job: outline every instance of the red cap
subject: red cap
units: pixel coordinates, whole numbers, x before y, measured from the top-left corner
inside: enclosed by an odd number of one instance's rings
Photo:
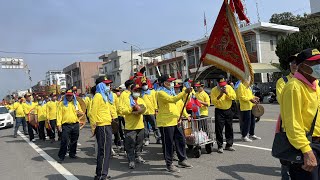
[[[181,84],[177,84],[173,87],[176,88],[180,88],[181,86]]]
[[[68,96],[72,96],[73,94],[72,90],[68,90],[65,95]]]
[[[142,87],[137,84],[135,84],[133,88],[132,86],[132,90],[137,90],[142,89],[140,88]]]

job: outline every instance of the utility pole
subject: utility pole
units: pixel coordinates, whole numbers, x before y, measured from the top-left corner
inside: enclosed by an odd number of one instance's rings
[[[135,75],[134,74],[133,67],[133,47],[131,44],[131,76]]]

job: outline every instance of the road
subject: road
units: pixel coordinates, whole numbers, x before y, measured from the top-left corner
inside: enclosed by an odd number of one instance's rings
[[[210,180],[214,179],[221,180],[233,179],[246,180],[256,179],[263,180],[280,179],[280,162],[271,156],[271,150],[275,125],[275,121],[279,113],[279,105],[275,105],[265,104],[265,114],[260,122],[256,126],[256,134],[263,139],[249,143],[245,143],[240,140],[239,126],[237,122],[234,123],[235,139],[236,152],[225,152],[221,154],[216,153],[216,144],[211,154],[207,154],[203,148],[201,158],[193,158],[192,151],[187,151],[190,163],[195,167],[192,169],[181,169],[181,172],[177,174],[171,174],[166,172],[160,145],[154,144],[155,139],[151,139],[151,144],[144,148],[143,158],[148,162],[145,164],[140,164],[133,170],[129,170],[126,158],[120,152],[120,155],[111,159],[110,172],[111,178],[122,180],[126,179],[135,180],[161,180],[165,179],[172,180],[176,179],[187,180],[199,179]],[[77,155],[81,158],[75,160],[67,158],[62,165],[56,163],[59,146],[59,141],[52,144],[49,141],[43,142],[30,143],[25,136],[22,135],[15,139],[13,137],[13,129],[4,129],[0,130],[0,159],[0,172],[2,180],[17,179],[36,179],[53,180],[74,179],[87,180],[92,179],[95,174],[94,144],[94,140],[91,136],[89,125],[81,131],[80,135],[79,146],[80,151]],[[210,114],[213,115],[214,108],[210,107]]]

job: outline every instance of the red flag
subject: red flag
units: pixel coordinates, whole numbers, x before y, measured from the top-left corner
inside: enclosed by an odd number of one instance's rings
[[[233,12],[235,11],[237,13],[240,20],[244,20],[249,24],[250,22],[248,18],[245,14],[244,11],[244,7],[241,1],[242,0],[231,0],[230,3],[231,8]]]
[[[239,79],[245,84],[248,85],[253,83],[253,73],[249,58],[241,35],[238,27],[232,10],[225,0],[224,1],[218,16],[204,52],[202,55],[201,60],[208,64],[212,64],[221,69],[228,72]]]

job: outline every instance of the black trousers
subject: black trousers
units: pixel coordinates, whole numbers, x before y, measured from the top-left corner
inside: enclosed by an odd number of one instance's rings
[[[125,134],[125,149],[127,153],[127,157],[129,162],[131,162],[135,160],[138,156],[141,156],[143,144],[144,134],[144,129],[140,129],[136,130],[124,130]]]
[[[162,142],[162,146],[164,157],[166,164],[167,167],[171,166],[173,161],[173,158],[174,146],[175,144],[176,151],[180,162],[186,159],[186,150],[185,145],[186,147],[185,138],[183,134],[182,128],[177,126],[170,126],[168,127],[159,127],[161,135]]]
[[[50,140],[51,139],[55,139],[56,124],[56,119],[52,120],[49,121],[49,122],[51,126]]]
[[[41,140],[45,140],[45,121],[39,121],[39,129],[38,127],[39,131],[39,139]]]
[[[96,171],[96,175],[98,178],[99,179],[103,179],[107,177],[109,168],[109,162],[111,154],[112,140],[112,130],[111,125],[107,125],[109,126],[97,126],[95,130],[96,132],[96,136],[98,148],[97,161]]]
[[[227,110],[224,110],[216,108],[215,111],[215,131],[218,148],[222,148],[223,144],[223,130],[225,126],[225,132],[226,144],[227,142],[226,147],[229,147],[233,145],[234,136],[233,129],[233,113],[231,109],[231,108]]]
[[[34,138],[34,134],[33,130],[37,131],[37,129],[28,122],[30,121],[27,121],[28,129],[29,139],[31,142]]]
[[[60,149],[58,155],[60,159],[64,159],[68,149],[68,144],[69,146],[69,156],[74,156],[76,155],[77,143],[79,136],[79,123],[69,124],[66,123],[62,125],[61,141],[60,145]]]
[[[302,169],[301,166],[302,165],[296,165],[294,164],[289,166],[289,171],[291,180],[319,180],[320,169],[319,166],[312,171],[313,172],[308,172]]]
[[[154,133],[156,140],[160,140],[161,139],[161,135],[158,128],[156,123],[155,116],[153,115],[144,115],[144,117],[143,115],[144,119],[145,135],[145,140],[148,140],[149,141],[150,134],[148,126],[148,122],[150,124]]]
[[[249,132],[249,135],[255,135],[255,118],[252,114],[252,111],[250,110],[248,111],[241,111],[240,114],[241,114],[243,123],[242,124],[241,131],[242,137],[244,137],[248,135]]]
[[[121,140],[124,140],[125,138],[124,131],[123,130],[125,126],[125,120],[123,116],[118,116],[119,126],[119,132]]]

